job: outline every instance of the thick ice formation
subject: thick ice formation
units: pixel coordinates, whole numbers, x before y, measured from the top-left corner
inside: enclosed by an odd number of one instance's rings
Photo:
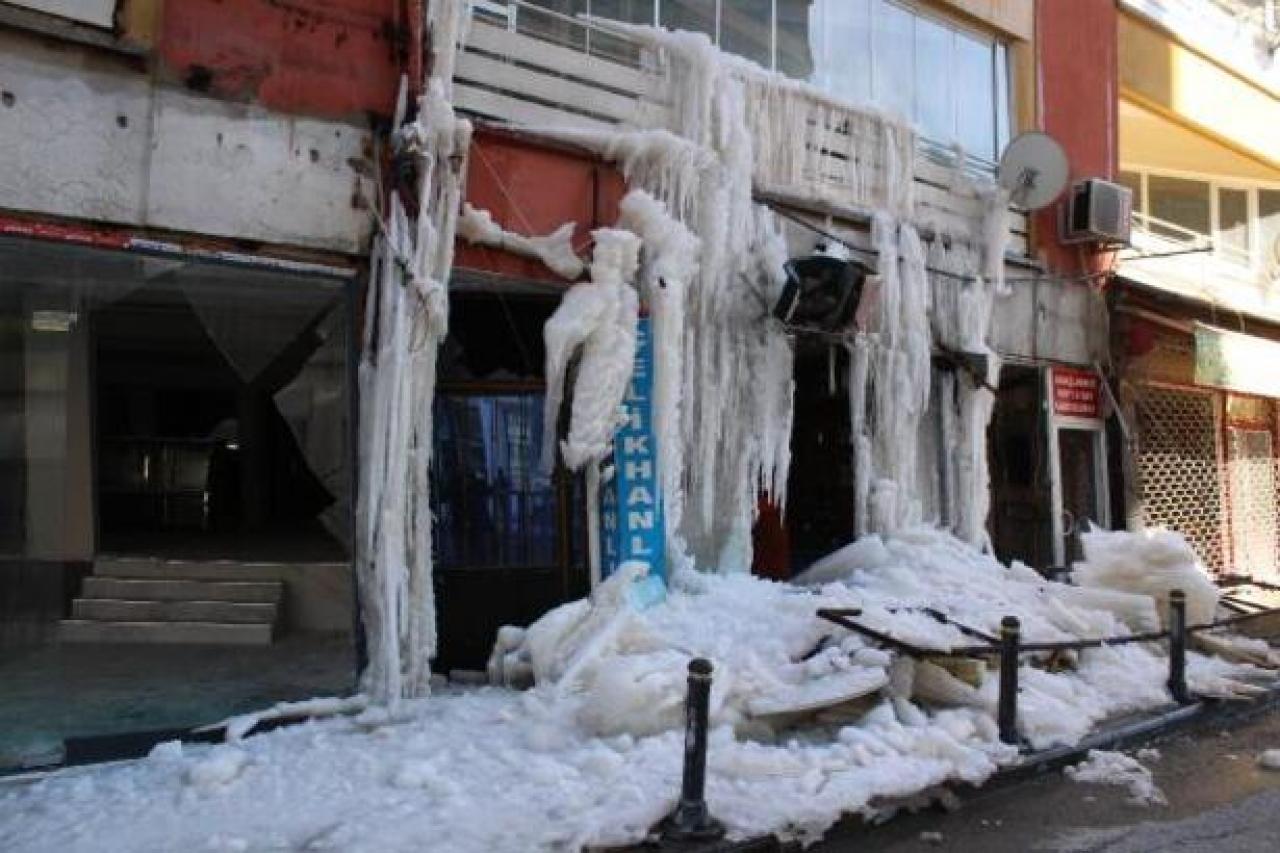
[[[967,708],[975,715],[973,726],[989,726],[996,701],[998,682],[982,668],[965,670],[974,681],[967,683],[940,666],[908,662],[814,616],[819,607],[857,607],[865,624],[940,654],[975,642],[952,625],[936,620],[929,608],[967,626],[994,636],[1004,615],[1018,615],[1028,642],[1120,636],[1158,624],[1156,602],[1149,596],[1052,584],[1024,566],[1005,567],[946,533],[915,527],[887,539],[872,535],[832,555],[799,579],[808,589],[747,578],[719,578],[685,572],[677,577],[668,603],[639,613],[620,591],[632,578],[610,579],[590,601],[573,602],[550,613],[501,650],[508,672],[532,675],[536,684],[569,700],[580,723],[597,733],[648,732],[679,724],[680,660],[696,654],[711,658],[717,666],[712,718],[748,733],[783,717],[825,706],[833,713],[860,718],[867,708],[842,706],[841,701],[873,695],[882,689],[904,724],[922,713],[907,700],[925,699],[935,707]],[[1074,653],[1067,668],[1042,668],[1028,655],[1021,668],[1019,731],[1037,747],[1076,742],[1104,718],[1168,702],[1166,653],[1153,647],[1131,644]],[[1255,667],[1194,655],[1188,672],[1194,690],[1230,692],[1233,676],[1260,672]]]
[[[416,120],[402,132],[403,144],[418,157],[418,207],[413,223],[396,193],[392,195],[384,229],[373,250],[359,379],[361,392],[359,473],[356,548],[363,620],[368,639],[369,663],[362,677],[362,688],[378,701],[390,704],[426,693],[436,646],[429,483],[437,349],[448,328],[447,283],[451,272],[457,220],[472,129],[470,123],[456,116],[449,101],[453,56],[467,14],[460,4],[434,2],[428,10],[437,72],[427,82]]]
[[[1177,532],[1154,528],[1133,533],[1118,531],[1094,530],[1081,535],[1084,559],[1073,566],[1072,579],[1082,587],[1120,590],[1151,596],[1157,601],[1162,619],[1168,614],[1169,592],[1180,588],[1186,595],[1188,625],[1212,623],[1220,594],[1187,541]]]
[[[567,468],[576,471],[605,458],[620,420],[620,408],[634,364],[639,298],[632,283],[638,266],[639,240],[632,233],[617,229],[599,229],[593,232],[595,246],[591,267],[592,282],[571,287],[543,330],[547,353],[548,394],[546,400],[547,423],[555,424],[569,360],[582,346],[572,401],[568,437],[561,443],[561,452]],[[555,429],[546,432],[554,442]]]
[[[457,227],[458,236],[471,243],[500,249],[519,255],[536,259],[561,276],[570,280],[577,280],[584,272],[584,265],[571,244],[577,223],[567,222],[549,234],[538,236],[527,236],[505,229],[496,222],[489,211],[476,208],[468,203],[464,203]]]

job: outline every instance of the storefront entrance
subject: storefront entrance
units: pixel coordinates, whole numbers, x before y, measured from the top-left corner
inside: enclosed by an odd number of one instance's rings
[[[436,671],[483,670],[499,626],[528,624],[556,605],[585,595],[589,588],[586,553],[585,503],[578,480],[559,467],[548,472],[541,458],[543,439],[544,364],[543,325],[557,305],[555,296],[457,290],[451,298],[450,333],[442,345],[435,410],[431,496],[435,515],[434,544],[439,643]]]
[[[354,686],[353,585],[346,543],[350,525],[351,281],[341,275],[171,256],[3,237],[0,241],[0,684],[0,768],[35,766],[145,751],[150,740],[279,701],[348,691]]]

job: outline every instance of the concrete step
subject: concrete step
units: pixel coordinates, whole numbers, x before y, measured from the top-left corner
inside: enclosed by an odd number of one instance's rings
[[[156,558],[99,556],[94,563],[94,575],[102,577],[149,579],[232,581],[267,581],[280,579],[286,572],[298,569],[313,570],[344,569],[347,564],[332,562],[279,563],[220,560],[198,561],[172,560]]]
[[[186,580],[136,579],[89,576],[83,580],[82,598],[139,601],[175,601],[198,602],[221,601],[279,604],[283,593],[283,583],[279,581],[244,581],[222,582]]]
[[[178,644],[231,645],[269,645],[272,641],[272,626],[268,624],[237,624],[206,622],[150,621],[110,622],[70,619],[61,621],[59,628],[59,641],[70,643]]]
[[[232,601],[198,601],[128,600],[97,598],[76,599],[72,606],[73,618],[82,620],[136,622],[204,622],[245,624],[250,623],[274,624],[279,610],[275,604]]]

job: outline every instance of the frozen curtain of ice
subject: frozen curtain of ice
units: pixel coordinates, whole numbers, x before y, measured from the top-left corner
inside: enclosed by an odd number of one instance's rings
[[[448,329],[448,283],[472,127],[456,116],[449,100],[454,56],[468,13],[465,3],[428,3],[427,23],[432,34],[434,67],[419,101],[417,119],[401,130],[403,144],[416,155],[418,168],[417,207],[412,221],[397,193],[392,194],[383,230],[373,250],[360,371],[360,474],[357,513],[357,567],[369,662],[362,674],[362,690],[387,705],[429,692],[430,663],[436,652],[436,626],[432,571],[432,537],[429,480],[437,350]]]
[[[890,532],[925,519],[918,436],[931,399],[931,335],[950,348],[986,352],[995,276],[942,285],[926,273],[926,263],[971,275],[1000,267],[1002,216],[991,228],[975,222],[975,242],[992,242],[986,252],[925,249],[913,225],[915,134],[908,125],[873,110],[857,108],[717,50],[704,35],[617,25],[646,47],[664,84],[668,127],[604,131],[533,130],[574,140],[619,163],[631,186],[617,229],[597,230],[591,281],[571,288],[548,328],[548,420],[556,421],[571,359],[581,351],[564,460],[597,487],[633,361],[638,296],[652,316],[655,357],[654,413],[671,565],[731,572],[751,567],[751,529],[762,492],[785,508],[794,388],[792,345],[769,313],[781,288],[787,248],[778,220],[753,194],[774,191],[874,213],[873,242],[880,255],[875,326],[849,340],[857,532]],[[448,98],[455,53],[469,11],[465,2],[429,3],[435,63],[416,120],[406,136],[420,154],[422,187],[415,221],[393,197],[377,251],[361,373],[362,423],[359,567],[371,662],[363,685],[372,695],[389,699],[424,692],[435,648],[428,479],[436,349],[447,328],[447,286],[471,126],[455,116]],[[943,478],[957,533],[981,542],[986,513],[985,429],[993,403],[994,378],[956,375],[937,391],[951,476]],[[466,210],[460,228],[471,239],[534,254],[570,275],[577,265],[565,231],[528,239],[502,230],[482,211]]]

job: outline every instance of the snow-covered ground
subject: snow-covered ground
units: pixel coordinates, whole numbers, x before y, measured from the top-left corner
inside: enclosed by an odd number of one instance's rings
[[[918,609],[929,605],[979,630],[994,631],[1002,615],[1019,615],[1029,640],[1121,634],[1159,620],[1153,597],[1048,583],[1024,567],[1007,568],[940,532],[917,528],[885,541],[871,536],[829,559],[808,588],[739,575],[682,575],[666,601],[643,610],[632,605],[628,571],[601,585],[592,600],[564,605],[525,632],[507,631],[494,674],[533,677],[536,686],[523,692],[499,687],[445,692],[389,710],[334,703],[327,710],[349,712],[210,748],[164,744],[145,760],[58,773],[36,782],[0,787],[0,849],[7,851],[398,850],[497,851],[565,850],[636,842],[673,807],[679,786],[685,668],[691,656],[715,662],[708,789],[711,810],[738,838],[770,833],[814,839],[843,813],[879,811],[887,802],[944,782],[981,783],[1017,753],[998,742],[994,723],[995,673],[913,664],[816,617],[818,607],[861,607],[864,621],[937,650],[972,641]],[[1165,657],[1157,647],[1128,645],[1089,651],[1049,667],[1028,658],[1021,668],[1020,732],[1035,746],[1074,742],[1106,716],[1167,703]],[[1260,672],[1250,666],[1194,654],[1189,665],[1193,689],[1229,691],[1235,677]],[[1139,536],[1107,541],[1140,562],[1145,545]]]

